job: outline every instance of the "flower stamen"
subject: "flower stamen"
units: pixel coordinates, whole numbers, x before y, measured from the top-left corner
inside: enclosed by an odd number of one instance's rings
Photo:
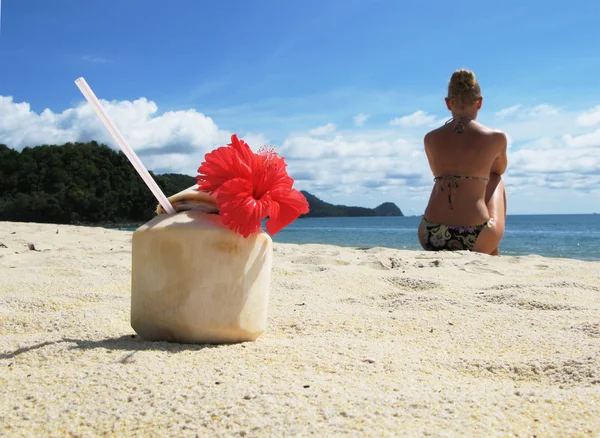
[[[278,153],[275,150],[274,145],[264,145],[259,148],[257,155],[260,157],[262,166],[265,167],[269,167],[273,166],[275,161],[278,157]]]

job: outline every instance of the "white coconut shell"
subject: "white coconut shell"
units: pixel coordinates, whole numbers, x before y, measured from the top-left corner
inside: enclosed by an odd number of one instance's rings
[[[173,215],[160,214],[133,232],[132,249],[132,271],[131,326],[143,339],[155,341],[170,341],[186,343],[231,343],[256,340],[266,329],[272,261],[272,239],[263,231],[245,238],[222,225],[218,215],[190,209]]]

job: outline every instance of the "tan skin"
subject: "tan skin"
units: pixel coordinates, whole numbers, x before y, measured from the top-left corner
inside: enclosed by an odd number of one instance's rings
[[[459,226],[480,225],[493,218],[495,222],[491,228],[485,227],[476,240],[474,251],[494,255],[499,255],[499,244],[504,234],[506,215],[506,198],[504,184],[501,176],[507,169],[507,138],[503,132],[488,128],[475,120],[482,105],[482,97],[472,104],[457,106],[446,97],[446,104],[455,120],[463,120],[464,132],[460,134],[453,131],[454,121],[428,133],[424,138],[425,149],[433,176],[457,175],[489,178],[489,181],[457,179],[459,187],[452,189],[452,209],[450,208],[447,185],[440,182],[435,182],[424,216],[431,222],[442,224]],[[420,243],[424,248],[423,227],[421,224],[418,231]]]

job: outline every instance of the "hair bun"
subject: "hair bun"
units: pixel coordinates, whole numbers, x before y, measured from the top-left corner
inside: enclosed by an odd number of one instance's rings
[[[463,104],[476,101],[477,99],[481,98],[481,90],[475,75],[471,70],[465,69],[459,69],[452,74],[448,88],[448,97],[456,102]]]
[[[451,78],[451,82],[453,82],[457,85],[459,89],[466,91],[475,86],[476,80],[475,74],[471,70],[461,69],[456,71],[455,71]]]

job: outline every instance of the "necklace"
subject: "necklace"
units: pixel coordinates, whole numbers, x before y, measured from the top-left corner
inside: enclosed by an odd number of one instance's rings
[[[462,119],[468,119],[468,121],[474,120],[469,117],[462,117],[462,116],[457,119],[453,118],[452,118],[445,123],[446,125],[454,121],[455,123],[453,127],[453,131],[459,134],[463,133],[465,129],[465,127],[464,123]]]

